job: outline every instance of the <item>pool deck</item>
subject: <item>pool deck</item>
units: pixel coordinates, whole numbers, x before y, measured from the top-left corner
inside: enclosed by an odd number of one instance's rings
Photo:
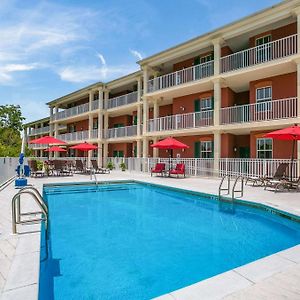
[[[294,247],[277,253],[184,288],[156,298],[160,300],[227,299],[300,299],[300,244]],[[6,300],[10,299],[17,300],[36,300],[38,296],[39,263],[40,247],[40,225],[34,225],[18,226],[20,234],[13,236],[11,221],[11,200],[16,191],[12,183],[0,193],[0,300]],[[212,194],[217,194],[220,179],[206,178],[187,178],[183,179],[152,177],[148,174],[113,171],[110,175],[96,175],[99,181],[121,180],[130,179]],[[300,192],[278,192],[266,191],[260,187],[245,186],[244,195],[241,199],[262,204],[300,216]],[[30,178],[28,182],[42,191],[43,184],[47,183],[78,182],[90,182],[90,177],[86,175],[75,175],[71,177]],[[25,197],[24,209],[33,211],[36,207]]]

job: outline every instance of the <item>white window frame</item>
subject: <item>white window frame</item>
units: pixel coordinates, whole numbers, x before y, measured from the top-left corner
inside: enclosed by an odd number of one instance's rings
[[[262,46],[263,45],[271,42],[272,40],[272,36],[271,34],[267,34],[267,35],[262,36],[255,39],[255,46]],[[257,41],[267,38],[268,36],[270,40],[268,42],[258,45],[257,42]]]
[[[264,111],[271,110],[272,96],[272,86],[263,86],[265,87],[257,88],[256,89],[256,97],[257,111]],[[260,98],[258,98],[258,92],[259,90],[263,90],[264,97]],[[266,89],[270,89],[270,96],[268,97],[266,97]],[[263,104],[264,103],[266,104]]]
[[[261,158],[260,156],[259,153],[264,152],[271,152],[271,157],[267,159],[272,159],[273,157],[273,140],[270,138],[257,138],[256,143],[256,156],[257,158]],[[271,143],[271,149],[266,149],[266,141],[270,141]],[[262,140],[264,143],[264,149],[259,149],[259,145]],[[262,158],[263,160],[265,157]]]
[[[200,158],[213,158],[213,142],[211,141],[200,141]],[[204,151],[203,149],[204,146]]]
[[[210,54],[200,57],[200,64],[206,63],[213,60],[213,54]]]
[[[212,97],[207,97],[205,98],[201,98],[200,101],[200,111],[206,111],[214,109],[212,107]]]

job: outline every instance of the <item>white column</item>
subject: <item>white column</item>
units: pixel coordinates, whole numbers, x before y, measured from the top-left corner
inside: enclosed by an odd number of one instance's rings
[[[299,119],[300,117],[300,58],[297,62],[296,60],[297,68],[297,113]],[[296,175],[300,176],[300,141],[298,141],[297,144],[297,152],[298,166],[297,165],[298,174]],[[300,37],[299,39],[300,30],[299,25],[300,27],[299,14],[298,17],[298,22],[297,27],[299,31],[298,32],[298,53],[300,53],[299,48],[300,50],[299,43]]]
[[[220,73],[220,66],[221,50],[221,46],[223,42],[224,42],[222,38],[218,38],[213,40],[212,41],[214,48],[214,75],[219,75]]]
[[[107,103],[109,98],[109,91],[110,90],[106,89],[104,91],[104,109],[108,108],[107,107]]]
[[[106,142],[104,142],[103,147],[103,160],[105,163],[108,156],[108,143]]]
[[[138,102],[142,101],[141,96],[142,98],[142,84],[141,77],[138,77],[137,82],[137,94],[138,92],[137,96],[137,100]]]
[[[156,158],[157,158],[159,153],[159,149],[157,148],[153,148],[153,157]],[[154,138],[153,139],[153,143],[156,143],[158,140],[158,138],[156,137]]]
[[[108,130],[109,120],[109,116],[107,112],[104,114],[104,138],[106,138],[106,135]]]
[[[100,142],[98,142],[98,151],[97,156],[98,156],[97,158],[98,166],[101,167],[103,166],[102,162],[103,162],[102,158],[103,154],[103,144]]]
[[[143,99],[143,134],[146,134],[148,130],[147,129],[148,122],[149,118],[149,107],[147,98],[144,94]]]
[[[148,78],[149,76],[148,69],[147,67],[143,67],[143,94],[147,94],[148,92]]]
[[[215,132],[214,135],[214,166],[215,176],[218,176],[219,168],[219,160],[221,156],[221,133],[219,132]]]
[[[103,136],[103,112],[104,108],[103,91],[102,89],[99,89],[99,103],[98,120],[98,139],[102,140]]]
[[[137,111],[137,134],[139,137],[142,133],[141,126],[142,112],[142,108],[140,104],[138,104]]]
[[[219,79],[215,79],[214,82],[214,125],[220,125],[220,119],[221,101],[221,80]]]
[[[144,157],[143,166],[143,171],[146,172],[147,170],[147,161],[149,150],[148,140],[145,136],[143,139],[143,159]]]
[[[52,136],[53,134],[54,127],[53,124],[54,120],[54,116],[53,111],[54,111],[53,107],[49,107],[50,109],[50,116],[49,131],[49,135]]]
[[[95,92],[91,91],[89,93],[89,111],[92,111],[92,106],[94,98],[94,93]]]
[[[140,139],[136,141],[137,145],[137,154],[136,152],[137,158],[140,158],[141,156],[141,140]]]
[[[58,134],[58,124],[56,121],[54,124],[54,137],[57,138]],[[59,109],[57,105],[55,107],[55,114],[59,113],[58,112],[58,108]]]
[[[155,99],[154,102],[153,114],[153,118],[156,119],[159,117],[159,99]]]
[[[299,55],[300,51],[300,38],[299,40],[300,34],[300,9],[299,6],[296,10],[295,8],[295,13],[297,17],[297,36],[298,34],[297,39],[297,52]]]

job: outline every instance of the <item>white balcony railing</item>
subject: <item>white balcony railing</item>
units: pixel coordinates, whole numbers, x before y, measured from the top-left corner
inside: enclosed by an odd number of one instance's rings
[[[223,73],[236,70],[263,63],[293,55],[297,53],[297,36],[296,34],[277,40],[258,46],[237,52],[235,53],[221,58],[220,63],[221,73]]]
[[[72,107],[73,108],[66,109],[57,113],[53,115],[53,118],[56,120],[62,119],[74,116],[84,113],[88,112],[89,110],[89,103],[85,103],[85,104],[80,105]]]
[[[97,139],[98,137],[98,129],[92,129],[91,134],[91,138],[93,139]]]
[[[105,138],[109,138],[107,139],[113,138],[128,137],[137,135],[137,125],[132,125],[134,126],[129,126],[114,128],[107,129],[105,134]]]
[[[31,136],[33,135],[37,135],[47,133],[49,132],[50,128],[49,126],[43,126],[45,127],[37,128],[33,129],[33,128],[29,130],[29,135]]]
[[[49,148],[49,145],[47,144],[28,144],[28,148],[31,149],[45,149]]]
[[[124,95],[113,98],[107,100],[106,105],[106,109],[109,109],[125,105],[137,102],[138,100],[138,92],[136,91]]]
[[[150,119],[148,123],[148,132],[159,131],[164,131],[177,130],[193,128],[211,126],[213,125],[213,110],[206,111],[184,114],[180,114],[163,117],[158,118],[154,119]]]
[[[66,142],[69,141],[84,141],[88,139],[89,137],[89,131],[87,130],[83,131],[81,131],[69,133],[62,134],[58,135],[58,137],[57,138]]]
[[[197,65],[184,69],[171,73],[157,77],[148,81],[148,92],[152,92],[163,89],[168,88],[190,82],[202,79],[208,77],[213,76],[214,70],[214,61],[210,61],[205,63]]]
[[[92,103],[92,110],[95,110],[99,108],[99,100],[94,100]]]
[[[258,103],[237,106],[227,107],[221,109],[221,124],[247,123],[251,122],[273,120],[292,118],[297,117],[297,98],[289,98],[283,99],[269,101]]]

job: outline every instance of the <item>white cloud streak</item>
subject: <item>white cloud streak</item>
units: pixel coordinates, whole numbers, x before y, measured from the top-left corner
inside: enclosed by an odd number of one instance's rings
[[[100,60],[102,64],[102,65],[106,65],[106,61],[104,57],[101,53],[97,53],[97,56]]]
[[[142,60],[143,58],[142,54],[136,50],[130,50],[131,54],[139,60]]]

